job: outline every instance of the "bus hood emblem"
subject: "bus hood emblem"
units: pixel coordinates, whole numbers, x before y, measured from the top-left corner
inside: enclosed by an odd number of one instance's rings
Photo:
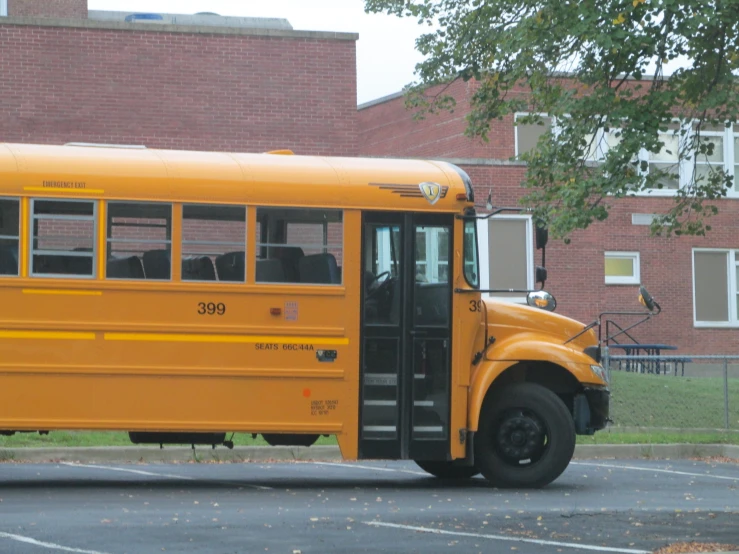
[[[426,200],[433,206],[439,199],[441,195],[441,187],[439,184],[431,182],[424,182],[419,184],[420,191]]]

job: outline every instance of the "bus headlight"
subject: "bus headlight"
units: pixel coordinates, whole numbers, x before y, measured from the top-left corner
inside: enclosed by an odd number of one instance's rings
[[[605,369],[600,365],[590,365],[591,370],[594,375],[604,382],[608,383],[607,373]]]

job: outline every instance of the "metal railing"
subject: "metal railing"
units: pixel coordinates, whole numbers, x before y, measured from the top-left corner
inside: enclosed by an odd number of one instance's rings
[[[631,355],[611,355],[607,346],[604,350],[603,364],[609,377],[611,393],[611,409],[612,429],[641,428],[677,430],[688,432],[739,431],[739,355],[693,355],[687,354],[663,356]]]

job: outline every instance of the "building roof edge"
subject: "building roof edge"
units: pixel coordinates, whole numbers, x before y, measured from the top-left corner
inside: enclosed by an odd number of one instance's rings
[[[255,36],[294,39],[334,40],[357,41],[359,37],[358,33],[348,33],[325,31],[309,31],[276,29],[187,25],[167,24],[136,23],[75,19],[25,17],[2,17],[0,21],[0,26],[6,25],[92,29],[124,31],[162,32],[171,33],[221,35],[240,36]]]

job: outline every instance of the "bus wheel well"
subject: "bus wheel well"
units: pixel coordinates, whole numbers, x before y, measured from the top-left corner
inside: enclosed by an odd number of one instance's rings
[[[571,373],[561,366],[551,362],[532,361],[517,363],[506,370],[491,384],[491,390],[496,390],[514,383],[524,382],[535,383],[547,388],[559,396],[572,413],[574,397],[581,386],[579,382]]]

